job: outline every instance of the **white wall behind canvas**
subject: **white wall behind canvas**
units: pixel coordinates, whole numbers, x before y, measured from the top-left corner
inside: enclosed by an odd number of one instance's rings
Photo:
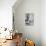
[[[19,32],[22,32],[24,35],[25,38],[27,37],[28,39],[32,39],[36,41],[36,46],[42,46],[40,45],[41,44],[41,34],[40,33],[41,33],[41,0],[23,0],[23,2],[16,8],[16,5],[14,9],[16,11],[14,12],[15,14],[14,15],[15,15],[15,27]],[[27,25],[25,25],[25,15],[26,13],[33,13],[34,14],[34,25],[31,26],[31,25],[29,25],[27,26]],[[16,9],[15,8],[16,8]],[[27,35],[28,34],[28,35]]]
[[[46,46],[46,0],[42,0],[41,3],[42,4],[41,7],[41,30],[42,42],[42,46]]]
[[[46,46],[46,0],[25,0],[16,8],[16,5],[14,5],[15,7],[14,7],[14,10],[15,10],[15,27],[18,31],[23,32],[24,36],[27,37],[27,34],[28,34],[28,38],[34,38],[37,41],[37,44],[39,46],[40,40],[41,39],[42,46]],[[34,13],[34,25],[33,26],[27,26],[25,25],[25,13]],[[29,35],[31,35],[29,36]],[[31,37],[30,37],[31,36]],[[39,43],[38,42],[39,42]]]

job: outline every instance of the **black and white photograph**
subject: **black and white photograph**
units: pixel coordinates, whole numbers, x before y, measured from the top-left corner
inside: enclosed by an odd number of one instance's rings
[[[26,13],[25,18],[25,24],[28,25],[33,25],[34,23],[34,14],[32,13]]]

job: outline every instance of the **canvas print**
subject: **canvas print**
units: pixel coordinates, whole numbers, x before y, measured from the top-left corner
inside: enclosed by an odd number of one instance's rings
[[[25,24],[28,25],[33,25],[34,23],[34,14],[32,13],[26,13],[25,18]]]

